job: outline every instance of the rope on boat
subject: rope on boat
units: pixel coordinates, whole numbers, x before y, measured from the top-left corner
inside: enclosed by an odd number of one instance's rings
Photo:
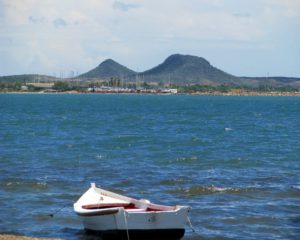
[[[123,209],[124,218],[126,230],[127,238],[127,240],[130,240],[128,227],[127,216],[125,210]]]
[[[194,233],[196,233],[196,231],[191,222],[190,218],[187,216],[187,221],[189,225],[193,232]]]
[[[197,235],[197,236],[201,237],[202,240],[202,238],[200,234],[197,232],[196,231],[191,222],[190,218],[187,216],[187,221],[189,225],[189,226],[192,230],[193,234]]]
[[[58,213],[66,207],[70,205],[70,203],[66,204],[64,206],[57,210],[52,213],[48,214],[48,216],[50,216],[52,218]]]

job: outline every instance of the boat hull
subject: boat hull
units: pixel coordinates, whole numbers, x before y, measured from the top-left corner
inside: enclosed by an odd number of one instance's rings
[[[136,239],[141,240],[141,239],[146,240],[177,240],[181,239],[184,235],[185,231],[185,229],[160,229],[148,230],[134,229],[130,229],[132,230],[128,230],[129,239],[132,240]],[[85,229],[86,234],[89,236],[96,236],[102,239],[109,240],[128,240],[127,231],[125,230],[114,230],[98,231],[87,229]]]
[[[160,211],[158,212],[154,211],[144,212],[146,211],[136,212],[129,212],[123,209],[125,208],[120,208],[104,209],[105,213],[110,213],[108,214],[103,214],[100,212],[95,212],[95,215],[81,215],[80,217],[85,229],[97,231],[122,230],[154,230],[165,229],[163,230],[172,229],[184,229],[188,212],[188,208],[182,207],[174,211]]]

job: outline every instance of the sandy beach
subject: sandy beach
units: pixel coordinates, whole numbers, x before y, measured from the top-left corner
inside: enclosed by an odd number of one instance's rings
[[[61,239],[47,238],[38,238],[30,237],[22,236],[11,234],[0,234],[0,240],[59,240]]]

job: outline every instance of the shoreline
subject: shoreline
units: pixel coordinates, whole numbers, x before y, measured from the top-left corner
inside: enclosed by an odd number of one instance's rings
[[[300,92],[258,92],[252,91],[254,92],[225,92],[227,93],[219,92],[205,92],[191,93],[188,95],[194,95],[213,96],[300,96]]]
[[[56,92],[35,92],[16,91],[12,92],[0,92],[0,94],[48,94],[52,95],[59,94],[116,94],[125,95],[123,94],[130,95],[189,95],[210,96],[283,96],[292,97],[290,96],[296,97],[294,96],[300,97],[300,92],[275,92],[277,91],[271,92],[258,92],[254,91],[250,92],[237,92],[233,91],[227,92],[206,92],[184,93],[173,94],[167,93],[133,93],[111,92],[80,92],[76,91]]]
[[[14,234],[10,234],[0,233],[0,240],[60,240],[62,239],[54,238],[45,238],[31,237],[18,235]]]

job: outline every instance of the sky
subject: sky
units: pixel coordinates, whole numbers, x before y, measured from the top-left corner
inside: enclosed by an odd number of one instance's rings
[[[214,66],[233,75],[242,76],[281,76],[300,77],[300,0],[0,0],[0,76],[22,74],[43,74],[67,77],[83,73],[97,66],[106,59],[110,58],[133,70],[141,72],[149,69],[163,62],[169,55],[177,53],[193,55],[205,58]]]

